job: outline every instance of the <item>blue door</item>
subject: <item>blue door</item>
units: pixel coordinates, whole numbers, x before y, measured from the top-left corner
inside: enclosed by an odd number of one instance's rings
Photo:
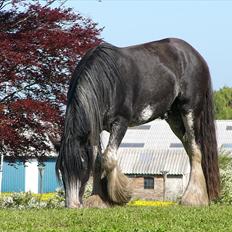
[[[18,161],[18,162],[13,165],[13,166],[8,164],[10,163],[8,161],[4,161],[3,166],[2,186],[2,192],[20,192],[25,191],[25,168],[23,162]]]
[[[55,169],[55,167],[56,159],[53,159],[53,158],[46,161],[44,161],[44,167],[42,171],[39,171],[39,188],[38,188],[40,193],[53,192],[60,186],[56,176]]]

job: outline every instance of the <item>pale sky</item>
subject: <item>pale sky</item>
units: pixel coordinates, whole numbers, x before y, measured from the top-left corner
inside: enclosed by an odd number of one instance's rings
[[[214,89],[218,89],[226,85],[232,87],[232,1],[202,1],[198,0],[192,1],[165,1],[167,0],[160,1],[152,0],[148,1],[118,0],[104,0],[100,1],[94,0],[68,0],[65,5],[73,8],[84,16],[89,17],[99,24],[99,27],[105,27],[101,35],[104,40],[117,46],[125,46],[147,42],[157,40],[168,37],[177,37],[186,40],[200,52],[206,60],[210,68]]]

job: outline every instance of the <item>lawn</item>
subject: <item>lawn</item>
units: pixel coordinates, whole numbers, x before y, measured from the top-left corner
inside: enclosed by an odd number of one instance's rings
[[[194,208],[179,206],[155,207],[141,207],[135,206],[119,207],[107,209],[82,209],[78,210],[68,209],[52,209],[26,210],[4,209],[0,210],[0,231],[42,231],[47,232],[52,231],[56,232],[61,231],[77,231],[96,232],[103,231],[107,232],[118,231],[126,231],[143,232],[154,231],[158,232],[169,231],[181,232],[196,231],[208,231],[218,232],[223,231],[228,232],[232,231],[232,206],[215,206],[201,208]]]

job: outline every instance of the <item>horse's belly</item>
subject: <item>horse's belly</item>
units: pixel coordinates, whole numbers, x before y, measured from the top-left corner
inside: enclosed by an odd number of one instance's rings
[[[130,126],[134,126],[143,124],[149,122],[158,118],[163,118],[166,113],[167,113],[171,106],[171,104],[165,104],[167,105],[159,104],[147,104],[141,108],[136,112],[134,112],[131,122],[130,123],[129,122]]]

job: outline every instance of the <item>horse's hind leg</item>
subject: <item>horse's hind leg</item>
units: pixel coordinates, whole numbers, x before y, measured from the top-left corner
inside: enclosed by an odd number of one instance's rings
[[[184,194],[182,198],[181,203],[185,205],[208,205],[208,196],[206,188],[205,178],[203,172],[201,164],[201,155],[202,157],[201,151],[195,137],[195,132],[196,128],[194,126],[195,120],[191,111],[183,116],[177,109],[173,113],[169,115],[167,121],[170,126],[172,130],[176,135],[182,142],[190,160],[191,169],[190,172],[190,179],[188,185]]]
[[[186,150],[189,156],[190,160],[191,171],[190,172],[190,179],[186,190],[181,200],[182,204],[187,205],[199,206],[202,205],[208,205],[209,203],[208,195],[207,191],[206,182],[202,167],[202,154],[199,143],[198,142],[196,136],[198,133],[196,123],[197,125],[197,118],[193,111],[189,111],[187,114],[183,115],[182,116],[186,131],[185,136],[185,144]]]
[[[107,147],[102,156],[102,167],[107,179],[107,190],[108,196],[112,204],[124,204],[128,202],[131,198],[131,191],[130,191],[128,178],[122,173],[117,163],[117,151],[120,144],[124,136],[127,129],[127,122],[124,118],[120,117],[112,124],[109,141]]]
[[[185,146],[184,136],[185,134],[185,129],[184,124],[180,113],[176,108],[173,112],[168,114],[168,118],[166,120],[169,125],[171,129],[178,138],[180,139],[184,146]]]

